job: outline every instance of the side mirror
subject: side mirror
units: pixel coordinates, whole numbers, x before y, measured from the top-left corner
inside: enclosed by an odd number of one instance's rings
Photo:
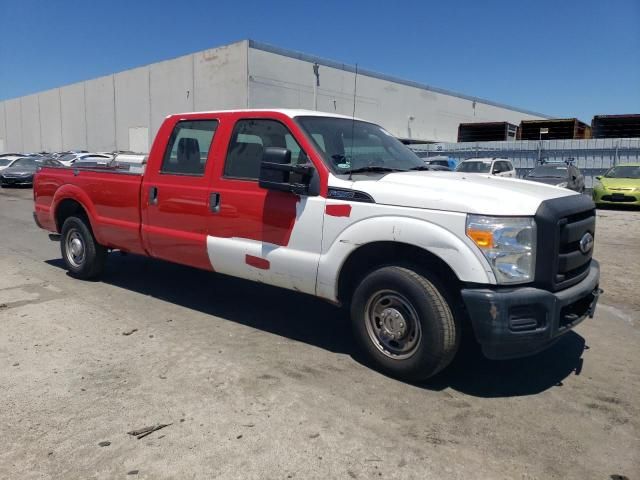
[[[602,176],[595,176],[596,181],[597,180],[601,180],[602,178]]]
[[[259,180],[259,186],[265,189],[290,192],[298,194],[308,194],[310,181],[314,171],[313,167],[309,165],[295,165],[291,164],[291,151],[285,148],[277,147],[265,147],[263,153],[260,169]],[[291,183],[291,172],[299,175],[301,182]]]

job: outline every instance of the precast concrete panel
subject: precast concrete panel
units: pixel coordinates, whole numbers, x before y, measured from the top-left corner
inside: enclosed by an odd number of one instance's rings
[[[7,152],[6,145],[7,145],[6,124],[5,117],[6,119],[5,108],[5,102],[0,102],[0,153],[3,153]]]
[[[248,42],[244,41],[230,45],[212,49],[193,54],[194,66],[194,102],[196,111],[247,108],[247,60]]]
[[[194,84],[193,80],[194,58],[193,54],[171,60],[150,65],[151,131],[151,138],[155,136],[161,124],[167,115],[182,112],[189,112],[194,110]]]
[[[41,138],[41,149],[48,152],[62,151],[62,135],[61,120],[60,93],[59,89],[55,89],[39,93],[39,103]]]
[[[30,95],[21,98],[21,125],[23,144],[23,150],[26,152],[37,152],[42,150],[40,136],[40,121],[38,95]]]
[[[111,74],[110,76],[103,77],[85,82],[86,102],[86,108],[88,149],[91,151],[116,151],[115,118],[114,78]]]
[[[5,101],[6,137],[5,149],[10,152],[23,152],[22,126],[21,113],[21,103],[20,99],[11,99]]]
[[[270,57],[261,55],[265,53],[249,49],[250,74],[249,79],[249,102],[251,108],[301,108],[314,110],[315,106],[314,93],[314,84],[316,78],[313,72],[313,64],[267,53]],[[344,71],[322,66],[320,85],[317,92],[317,110],[352,116],[354,99],[354,74]],[[376,116],[379,109],[379,100],[365,94],[358,86],[356,98],[356,115],[362,118],[371,118]]]
[[[148,133],[151,124],[150,115],[150,98],[149,83],[150,67],[142,67],[115,74],[115,88],[116,142],[119,150],[139,150],[143,153],[147,153],[150,148],[150,141]],[[147,133],[144,139],[141,134],[144,128]],[[132,146],[131,138],[135,139]]]
[[[85,86],[83,82],[60,88],[61,117],[62,129],[62,145],[63,150],[76,149],[88,149],[87,142],[86,116],[85,101]]]
[[[317,110],[349,115],[353,114],[354,88],[357,93],[355,116],[380,124],[393,134],[401,138],[437,141],[456,141],[458,123],[476,121],[507,121],[518,124],[522,119],[542,118],[535,115],[485,103],[479,100],[448,94],[411,84],[396,82],[382,76],[371,75],[361,71],[356,77],[353,67],[319,60],[319,85],[317,89]],[[304,60],[304,54],[280,54],[249,46],[249,106],[259,108],[282,107],[315,109],[314,84],[316,80],[313,61]]]

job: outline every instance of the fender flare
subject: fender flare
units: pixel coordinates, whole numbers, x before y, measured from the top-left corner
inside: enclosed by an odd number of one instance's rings
[[[86,192],[77,186],[70,184],[65,184],[57,189],[52,200],[51,211],[52,218],[59,231],[62,227],[62,225],[57,225],[56,220],[57,211],[60,204],[66,200],[73,200],[80,204],[81,206],[87,214],[90,226],[98,242],[101,242],[101,234],[97,221],[98,215],[95,206]]]
[[[316,292],[318,296],[334,302],[338,302],[338,285],[341,272],[346,261],[353,252],[364,245],[376,242],[395,242],[419,247],[441,259],[457,276],[460,281],[484,284],[495,284],[496,280],[491,267],[481,253],[466,236],[461,237],[437,224],[411,217],[393,216],[376,216],[351,224],[336,237],[331,244],[324,248],[319,261]]]

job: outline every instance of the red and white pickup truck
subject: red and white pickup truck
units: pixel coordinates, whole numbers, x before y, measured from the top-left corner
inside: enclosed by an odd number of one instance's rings
[[[303,292],[349,307],[357,341],[377,368],[403,379],[421,380],[443,369],[455,356],[463,330],[472,333],[490,358],[508,358],[532,354],[548,346],[594,311],[599,293],[599,265],[592,257],[595,228],[595,207],[589,198],[564,189],[519,180],[427,170],[422,160],[376,124],[341,116],[301,110],[254,110],[178,114],[167,117],[157,134],[146,164],[136,172],[112,165],[102,168],[44,168],[35,176],[35,222],[61,240],[61,253],[70,274],[81,279],[100,275],[110,249],[144,255]]]

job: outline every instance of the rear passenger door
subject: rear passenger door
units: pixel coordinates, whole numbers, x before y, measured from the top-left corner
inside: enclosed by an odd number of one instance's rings
[[[263,151],[265,147],[283,147],[291,151],[292,163],[308,164],[308,157],[285,124],[269,118],[238,119],[233,126],[222,169],[214,177],[212,190],[219,200],[219,211],[210,218],[207,246],[211,263],[215,271],[235,276],[314,294],[321,245],[325,202],[325,197],[300,195],[287,192],[268,190],[259,187],[258,180]]]
[[[151,152],[163,158],[149,159],[149,165],[155,166],[146,170],[142,189],[142,234],[146,247],[154,257],[192,266],[211,270],[206,247],[207,230],[210,213],[210,190],[213,167],[213,145],[218,124],[218,120],[212,119],[201,120],[179,120],[173,128],[164,152]]]

